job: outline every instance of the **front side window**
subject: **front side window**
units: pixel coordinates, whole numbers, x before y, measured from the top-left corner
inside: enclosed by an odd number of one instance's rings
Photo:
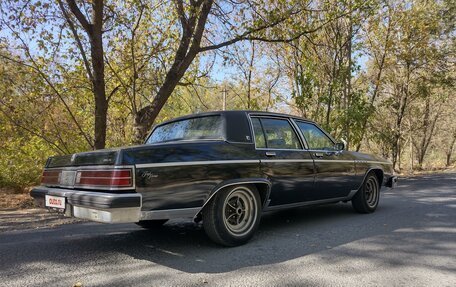
[[[318,150],[334,150],[334,144],[330,138],[321,130],[315,125],[310,123],[300,122],[296,122],[308,144],[309,149]]]
[[[300,149],[302,148],[298,138],[295,132],[290,124],[288,120],[282,119],[260,118],[253,118],[252,121],[254,128],[256,148],[265,147],[271,149]]]
[[[212,116],[200,117],[182,120],[162,125],[155,128],[153,132],[147,141],[147,143],[154,143],[174,141],[187,140],[210,139],[223,139],[223,126],[221,116],[217,115],[218,116]]]

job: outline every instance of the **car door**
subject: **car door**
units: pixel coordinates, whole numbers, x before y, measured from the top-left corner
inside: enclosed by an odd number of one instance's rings
[[[269,207],[301,202],[309,199],[313,191],[314,175],[314,164],[310,153],[303,148],[304,144],[298,134],[290,119],[285,117],[257,116],[252,116],[251,120],[254,133],[255,145],[256,150],[261,162],[261,170],[272,182]]]
[[[315,123],[298,120],[294,120],[306,142],[310,154],[314,160],[315,166],[315,188],[312,196],[312,200],[317,200],[333,198],[339,198],[347,196],[351,190],[356,189],[357,180],[356,175],[355,165],[353,157],[350,153],[343,151],[338,151],[334,149],[335,142],[321,129]]]

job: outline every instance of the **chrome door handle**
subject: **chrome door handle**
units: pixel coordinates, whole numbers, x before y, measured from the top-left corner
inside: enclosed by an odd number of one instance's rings
[[[314,154],[316,156],[314,157],[321,158],[324,156],[324,153],[320,152],[318,152]]]
[[[266,152],[265,154],[267,155],[265,156],[272,157],[276,156],[276,153],[274,152]]]

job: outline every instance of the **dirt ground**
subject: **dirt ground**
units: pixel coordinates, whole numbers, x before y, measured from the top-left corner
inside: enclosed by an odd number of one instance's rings
[[[34,209],[0,209],[0,233],[7,231],[30,229],[34,229],[55,227],[64,224],[79,222],[81,220],[74,218],[66,218],[59,214],[51,213],[44,209],[32,208]]]
[[[30,196],[28,191],[24,191],[23,193],[19,193],[12,191],[4,190],[0,190],[0,209],[22,209],[33,208],[33,200]]]
[[[11,190],[0,189],[0,232],[29,229],[33,229],[54,227],[59,225],[77,222],[81,220],[73,218],[66,218],[61,215],[55,213],[51,213],[43,208],[34,208],[33,199],[30,197],[28,189],[21,193]]]

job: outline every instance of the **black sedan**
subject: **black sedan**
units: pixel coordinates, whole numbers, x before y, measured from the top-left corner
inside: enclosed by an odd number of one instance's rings
[[[87,152],[49,158],[44,169],[41,186],[34,188],[31,193],[38,205],[70,216],[108,223],[134,222],[146,228],[154,228],[173,218],[191,218],[196,221],[201,221],[208,236],[217,243],[228,246],[240,245],[251,239],[259,224],[262,212],[272,210],[345,201],[351,201],[354,209],[362,214],[374,212],[379,202],[380,190],[382,186],[394,187],[396,182],[391,163],[377,156],[344,150],[344,144],[337,142],[314,122],[294,116],[267,112],[243,111],[224,111],[191,115],[162,123],[153,129],[144,145]]]

